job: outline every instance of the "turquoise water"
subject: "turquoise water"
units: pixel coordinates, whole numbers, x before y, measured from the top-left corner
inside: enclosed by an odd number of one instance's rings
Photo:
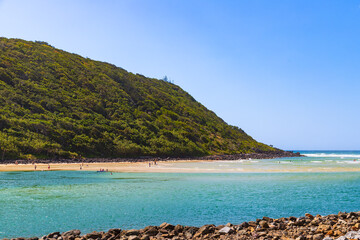
[[[335,172],[354,171],[360,171],[360,151],[299,151],[307,157],[299,157],[276,159],[265,159],[261,160],[257,159],[242,159],[231,161],[220,161],[198,162],[168,162],[162,163],[156,168],[169,169],[176,169],[182,171],[189,170],[203,172],[205,171],[210,172],[326,172],[331,171]]]
[[[116,227],[127,229],[134,228],[141,228],[147,225],[158,225],[165,221],[170,223],[200,226],[204,224],[225,224],[230,221],[235,224],[267,216],[275,218],[286,216],[301,216],[308,212],[314,214],[329,214],[341,211],[360,211],[360,172],[340,172],[322,173],[304,172],[286,173],[280,172],[258,173],[118,173],[74,172],[68,171],[46,172],[0,172],[0,238],[41,236],[50,232],[77,229],[87,232],[105,230]],[[316,157],[320,161],[326,161],[327,157]],[[339,161],[346,159],[338,157]]]

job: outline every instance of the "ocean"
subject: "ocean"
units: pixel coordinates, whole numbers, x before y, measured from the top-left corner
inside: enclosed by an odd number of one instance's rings
[[[206,224],[225,224],[229,222],[237,224],[266,216],[274,218],[293,216],[302,216],[306,213],[326,215],[343,211],[360,211],[360,151],[300,151],[305,157],[264,160],[164,163],[160,163],[160,167],[166,168],[169,164],[178,168],[223,169],[225,172],[209,173],[112,173],[103,173],[80,171],[0,172],[0,238],[41,236],[52,232],[79,229],[84,233],[95,231],[103,231],[113,228],[121,228],[125,229],[142,228],[148,225],[159,225],[164,222],[187,225],[200,226]]]

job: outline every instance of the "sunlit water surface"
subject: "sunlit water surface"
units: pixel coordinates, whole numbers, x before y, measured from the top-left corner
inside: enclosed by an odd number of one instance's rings
[[[67,171],[45,172],[0,172],[0,238],[40,236],[55,231],[66,231],[72,229],[79,229],[83,232],[98,231],[116,227],[127,229],[134,228],[141,228],[147,225],[158,225],[165,221],[170,223],[200,226],[204,224],[225,224],[230,221],[235,224],[267,216],[275,218],[286,216],[300,216],[308,212],[314,214],[329,214],[341,211],[360,211],[360,172],[313,172],[221,173],[114,173],[78,172]],[[257,162],[216,162],[206,168],[218,168],[220,163],[238,168],[245,164],[262,165],[273,168],[299,163],[311,166],[325,164],[358,167],[354,160],[358,151],[350,156],[312,156],[305,159],[297,158],[276,160],[256,160]],[[178,167],[190,167],[192,163],[187,163]],[[202,167],[201,163],[194,163],[193,167]]]

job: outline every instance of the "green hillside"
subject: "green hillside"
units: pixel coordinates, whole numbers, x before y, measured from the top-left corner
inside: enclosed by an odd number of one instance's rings
[[[207,109],[177,85],[161,80],[136,75],[114,65],[89,59],[57,49],[43,42],[32,42],[16,39],[0,38],[0,159],[35,158],[66,158],[82,156],[87,157],[125,157],[148,156],[193,156],[274,151],[271,147],[255,141],[242,130],[227,124],[213,112]]]

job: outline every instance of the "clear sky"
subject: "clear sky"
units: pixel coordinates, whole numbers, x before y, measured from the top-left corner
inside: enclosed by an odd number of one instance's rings
[[[166,75],[204,105],[230,124],[238,126],[259,141],[285,149],[360,149],[360,0],[232,0],[101,0],[96,1],[90,0],[0,0],[0,36],[45,41],[58,48],[94,59],[112,63],[129,71],[151,77],[160,78]]]

